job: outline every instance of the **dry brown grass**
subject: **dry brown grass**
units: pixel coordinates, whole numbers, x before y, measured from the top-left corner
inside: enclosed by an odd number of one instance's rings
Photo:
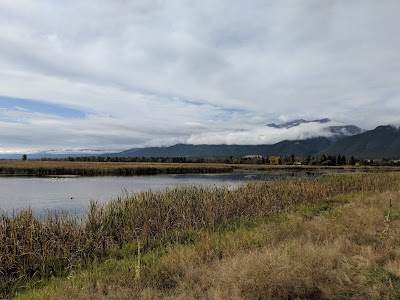
[[[157,263],[156,272],[149,270],[148,276],[140,281],[134,279],[133,267],[128,265],[116,267],[103,267],[103,272],[94,271],[86,273],[85,278],[77,278],[69,282],[62,282],[59,288],[32,297],[32,299],[156,299],[241,299],[400,299],[400,219],[397,215],[400,211],[400,197],[398,192],[388,192],[362,199],[360,194],[335,197],[334,202],[344,204],[338,205],[327,211],[320,211],[311,217],[306,213],[311,207],[303,207],[252,228],[243,228],[232,232],[212,233],[204,234],[200,240],[192,246],[174,247],[169,254],[162,257]],[[390,198],[393,207],[388,207]]]
[[[174,288],[163,294],[162,299],[398,299],[400,295],[400,262],[400,220],[391,220],[387,236],[382,236],[382,232],[385,228],[385,216],[389,207],[389,198],[399,208],[400,198],[397,193],[387,193],[376,197],[369,198],[368,201],[351,203],[344,208],[337,209],[326,215],[319,216],[308,221],[301,218],[298,214],[294,214],[282,224],[267,224],[257,229],[258,238],[264,235],[266,245],[252,251],[238,250],[233,254],[230,249],[221,254],[222,259],[214,259],[210,262],[204,261],[204,251],[197,249],[197,254],[193,254],[194,248],[189,252],[170,255],[163,260],[163,267],[168,276],[163,277],[173,282]],[[159,290],[153,296],[161,300]]]
[[[170,163],[148,162],[99,162],[77,161],[42,161],[30,160],[26,161],[14,160],[0,160],[0,175],[7,175],[49,176],[62,175],[75,175],[92,176],[115,175],[120,176],[143,175],[148,175],[164,173],[176,174],[191,173],[225,173],[230,172],[235,169],[241,170],[268,171],[272,174],[290,174],[298,172],[325,173],[370,172],[387,171],[399,171],[400,167],[380,166],[356,166],[314,166],[304,165],[300,166],[290,165],[265,165],[243,164],[207,163]]]
[[[175,174],[198,173],[227,173],[232,171],[232,166],[224,164],[200,163],[157,163],[125,162],[76,162],[66,161],[14,161],[0,160],[0,174],[5,175],[47,176],[64,175],[99,176],[106,176],[104,175],[117,176],[148,175],[161,174]]]
[[[383,295],[397,295],[395,288],[400,289],[399,269],[400,217],[399,174],[364,174],[310,179],[304,178],[263,183],[250,183],[236,190],[223,188],[207,189],[199,187],[137,194],[104,206],[94,206],[84,223],[74,224],[66,218],[50,219],[42,223],[30,216],[18,215],[10,219],[3,215],[1,225],[5,230],[2,239],[7,250],[3,263],[7,263],[8,269],[23,272],[30,263],[39,266],[67,250],[74,256],[67,258],[67,271],[69,261],[83,264],[87,258],[93,269],[72,277],[54,290],[40,294],[42,299],[131,299],[133,294],[138,299],[361,299],[378,299]],[[148,241],[140,280],[135,279],[136,258],[115,261],[109,250],[118,249],[138,238]],[[25,263],[26,252],[33,247],[36,254]],[[367,192],[379,195],[362,202]],[[71,235],[71,239],[61,239],[76,229],[81,233]],[[109,260],[100,263],[92,262],[95,257]],[[43,244],[50,254],[42,256]],[[395,191],[382,195],[383,190]],[[58,260],[51,260],[55,268]],[[42,231],[52,239],[47,240]],[[393,206],[389,209],[389,198]],[[133,255],[136,249],[130,249]]]

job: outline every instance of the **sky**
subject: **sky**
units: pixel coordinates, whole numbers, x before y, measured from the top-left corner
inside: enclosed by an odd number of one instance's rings
[[[167,146],[179,143],[206,144],[271,144],[286,139],[297,139],[327,134],[327,130],[315,122],[289,129],[277,129],[265,125],[273,122],[278,123],[301,118],[309,120],[331,118],[333,124],[353,124],[368,130],[380,125],[400,123],[400,0],[337,0],[275,0],[200,1],[184,0],[76,0],[64,1],[42,0],[1,0],[0,5],[0,153],[17,153],[81,151],[115,152],[137,147]]]

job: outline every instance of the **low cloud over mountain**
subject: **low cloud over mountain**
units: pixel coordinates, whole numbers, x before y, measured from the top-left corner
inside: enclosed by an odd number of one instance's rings
[[[250,145],[273,144],[286,140],[302,140],[320,137],[324,137],[333,140],[337,140],[343,137],[361,133],[364,130],[354,125],[347,125],[341,122],[323,118],[325,119],[307,121],[309,120],[300,119],[279,124],[271,123],[265,126],[255,126],[254,128],[232,131],[219,131],[194,135],[187,139],[185,143],[192,144],[216,144],[239,145]]]

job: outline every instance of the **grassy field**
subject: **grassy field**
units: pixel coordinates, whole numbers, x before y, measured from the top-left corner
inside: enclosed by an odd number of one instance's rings
[[[398,299],[400,288],[400,196],[400,174],[396,173],[334,175],[309,178],[304,177],[265,182],[251,182],[236,189],[197,186],[169,189],[161,192],[151,191],[126,196],[104,205],[92,203],[87,216],[79,219],[60,213],[49,213],[48,217],[38,218],[29,208],[10,215],[2,214],[0,220],[0,296],[6,297],[16,296],[24,299],[133,299],[282,299]]]

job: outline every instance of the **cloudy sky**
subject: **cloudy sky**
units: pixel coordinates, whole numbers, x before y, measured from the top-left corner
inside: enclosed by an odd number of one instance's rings
[[[169,145],[177,143],[262,144],[320,134],[324,129],[313,123],[289,130],[280,130],[264,126],[272,122],[279,123],[299,118],[311,120],[325,117],[371,130],[380,124],[400,124],[400,0],[352,0],[348,1],[320,0],[289,1],[247,0],[230,1],[154,0],[73,0],[69,1],[37,0],[1,0],[0,5],[0,153],[25,152],[48,150],[65,151],[91,150],[118,151],[135,147]]]

